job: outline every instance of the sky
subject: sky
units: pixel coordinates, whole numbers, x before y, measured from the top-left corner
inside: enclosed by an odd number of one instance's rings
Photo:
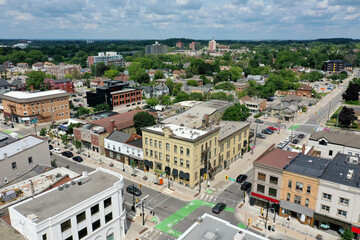
[[[252,40],[277,39],[288,39],[347,38],[360,38],[360,0],[0,0],[0,39],[19,38],[26,39],[165,39],[169,38],[216,39]]]

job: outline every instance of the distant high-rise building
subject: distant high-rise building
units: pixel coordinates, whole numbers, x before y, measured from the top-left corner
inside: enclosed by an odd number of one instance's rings
[[[176,44],[176,48],[182,50],[184,49],[184,43],[180,42],[179,42],[177,43]]]
[[[209,51],[216,51],[216,42],[213,38],[210,42],[209,40]]]
[[[189,49],[194,51],[197,50],[198,44],[197,42],[191,42],[189,45]]]
[[[125,60],[122,55],[119,54],[115,52],[100,52],[99,51],[98,56],[89,56],[87,60],[87,66],[90,67],[94,64],[95,65],[100,62],[105,63],[105,65],[112,63],[116,65],[117,66],[125,66]]]
[[[145,53],[148,54],[156,55],[161,54],[166,54],[167,52],[167,45],[161,44],[159,44],[156,40],[155,44],[149,45],[148,44],[145,48]]]

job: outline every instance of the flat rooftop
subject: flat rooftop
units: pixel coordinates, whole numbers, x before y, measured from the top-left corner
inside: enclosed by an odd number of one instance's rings
[[[342,132],[334,131],[317,131],[319,132],[312,133],[310,136],[310,140],[317,141],[318,141],[323,138],[327,140],[329,143],[344,146],[352,147],[356,148],[360,148],[360,135],[354,134],[352,133],[350,134]]]
[[[0,148],[13,142],[17,141],[17,139],[12,137],[8,134],[1,132],[0,133]]]
[[[132,88],[128,88],[126,89],[125,89],[117,91],[112,92],[109,94],[113,94],[111,95],[115,94],[127,92],[137,90]]]
[[[319,178],[322,175],[330,160],[311,156],[302,154],[300,154],[297,156],[292,160],[290,162],[284,169],[284,170],[295,173],[315,178]]]
[[[7,157],[10,157],[14,155],[39,144],[40,144],[45,141],[45,140],[39,137],[33,136],[27,136],[23,138],[6,145],[0,147],[0,160],[4,160],[4,154],[7,154]]]
[[[219,218],[208,214],[204,214],[201,218],[202,220],[201,222],[197,222],[192,225],[187,231],[180,236],[179,240],[192,240],[199,239],[214,240],[212,239],[221,240],[237,239],[240,240],[263,240],[268,239],[261,236],[233,225],[228,222],[223,220]]]
[[[149,130],[153,132],[162,133],[165,128],[169,128],[173,133],[175,136],[187,139],[193,140],[208,133],[208,131],[198,130],[173,124],[162,124],[158,125],[155,125],[150,127],[146,127],[145,130]]]
[[[68,93],[66,91],[62,90],[51,90],[47,91],[44,91],[32,93],[28,92],[18,91],[13,91],[3,94],[3,97],[10,97],[18,99],[29,99],[43,97],[51,96],[51,97],[57,94],[64,94],[68,95]]]
[[[230,121],[220,121],[219,125],[215,125],[213,126],[221,127],[219,135],[219,141],[220,141],[231,135],[236,132],[250,125],[250,122],[246,122]]]
[[[63,212],[71,208],[97,194],[98,194],[111,187],[117,182],[123,180],[121,175],[116,176],[116,173],[108,173],[107,170],[98,169],[91,173],[85,178],[83,177],[76,180],[74,185],[68,182],[68,187],[64,187],[62,191],[59,191],[58,188],[52,190],[44,193],[34,198],[18,204],[14,206],[14,209],[24,216],[28,216],[33,213],[38,219],[34,222],[39,223],[47,219]],[[82,178],[84,182],[82,185],[78,185],[77,181]]]
[[[260,158],[255,161],[254,163],[268,166],[279,169],[283,169],[288,163],[298,155],[298,153],[281,150],[277,148],[275,148],[268,152]]]

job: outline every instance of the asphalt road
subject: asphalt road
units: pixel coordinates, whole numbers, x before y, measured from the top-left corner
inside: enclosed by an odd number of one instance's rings
[[[52,160],[56,159],[56,163],[58,167],[62,166],[63,167],[69,166],[69,169],[80,174],[84,171],[91,172],[95,170],[94,168],[91,168],[84,165],[78,163],[74,161],[70,158],[66,158],[60,155],[61,154],[52,153],[54,154],[50,156]]]

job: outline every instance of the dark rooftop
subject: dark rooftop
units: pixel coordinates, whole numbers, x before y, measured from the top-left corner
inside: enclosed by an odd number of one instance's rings
[[[142,139],[140,139],[142,138],[131,141],[127,142],[127,144],[140,148],[142,148]]]
[[[311,156],[302,154],[300,154],[292,160],[287,166],[285,166],[284,170],[295,173],[311,177],[318,178],[322,175],[324,171],[330,160]]]
[[[338,153],[330,163],[326,169],[321,177],[321,179],[349,186],[354,187],[360,188],[360,170],[359,159],[358,157],[346,155],[347,154]]]
[[[118,142],[123,143],[124,143],[129,139],[131,135],[127,133],[120,131],[116,131],[112,132],[108,137],[105,138],[107,139]]]
[[[280,169],[282,169],[293,159],[299,154],[295,152],[286,151],[275,148],[260,158],[255,161],[255,163],[264,165]]]
[[[2,147],[11,143],[17,141],[17,139],[12,137],[9,135],[5,133],[1,132],[0,133],[0,147]]]
[[[328,131],[317,131],[319,132],[312,133],[310,137],[310,140],[318,141],[322,138],[326,139],[329,143],[333,144],[340,145],[357,148],[360,148],[360,135],[343,133],[342,132]]]

